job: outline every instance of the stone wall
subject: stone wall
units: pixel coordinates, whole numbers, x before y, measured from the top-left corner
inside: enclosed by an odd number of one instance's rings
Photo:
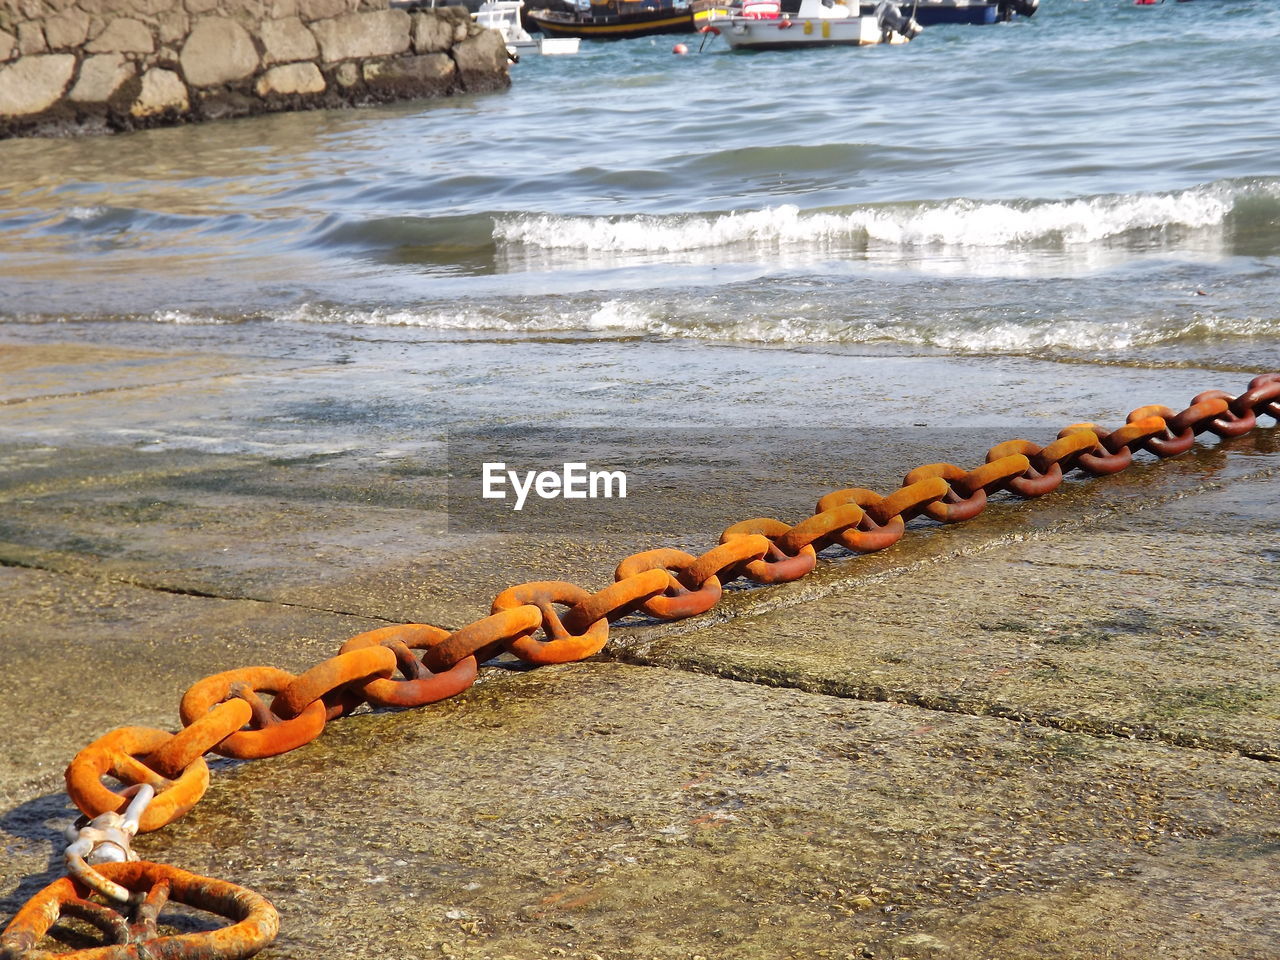
[[[103,132],[280,110],[333,107],[502,89],[510,84],[505,46],[497,33],[477,27],[462,6],[415,11],[388,8],[388,0],[0,0],[0,137],[75,132]]]

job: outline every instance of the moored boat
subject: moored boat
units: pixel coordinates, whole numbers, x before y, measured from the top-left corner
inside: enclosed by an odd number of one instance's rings
[[[898,44],[907,42],[920,32],[921,27],[890,0],[883,0],[873,8],[860,6],[855,0],[853,6],[834,0],[746,0],[729,15],[710,17],[701,28],[705,34],[722,36],[731,49],[771,50],[831,46],[867,46],[885,43]]]
[[[694,30],[693,7],[689,0],[578,0],[572,10],[542,9],[530,11],[528,15],[537,28],[549,37],[575,37],[583,39],[611,40],[670,33],[688,33]]]
[[[471,15],[478,25],[497,31],[502,37],[512,60],[517,61],[524,52],[539,52],[545,54],[577,53],[578,40],[574,38],[535,38],[525,30],[521,23],[520,14],[524,4],[523,0],[486,0]]]
[[[1038,9],[1039,0],[915,0],[915,3],[902,3],[903,7],[924,27],[942,24],[967,24],[980,25],[1008,21],[1015,16],[1032,17]]]

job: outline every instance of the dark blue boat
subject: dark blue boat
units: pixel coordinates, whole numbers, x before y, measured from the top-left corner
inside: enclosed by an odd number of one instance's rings
[[[1039,0],[919,0],[915,3],[904,0],[899,0],[900,8],[907,14],[913,14],[916,20],[923,28],[939,24],[988,24],[1006,21],[1016,16],[1033,16],[1038,7]]]

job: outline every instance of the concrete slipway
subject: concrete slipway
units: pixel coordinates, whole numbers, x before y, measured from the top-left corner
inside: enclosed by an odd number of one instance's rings
[[[530,671],[492,669],[464,696],[423,710],[364,712],[334,723],[314,744],[269,761],[215,763],[212,789],[188,817],[137,842],[142,855],[258,889],[281,908],[284,932],[263,957],[676,958],[1269,958],[1280,955],[1280,653],[1275,586],[1280,547],[1277,433],[1267,430],[1025,503],[1003,498],[978,519],[948,530],[920,523],[897,548],[866,558],[837,557],[797,585],[736,591],[712,614],[669,626],[636,621],[593,661]],[[137,350],[107,336],[72,345],[45,329],[11,329],[0,347],[0,562],[4,745],[0,755],[0,903],[6,915],[60,871],[63,767],[79,748],[115,725],[175,726],[180,693],[206,673],[260,663],[300,670],[333,653],[344,638],[392,620],[462,624],[484,613],[497,590],[526,578],[563,578],[598,588],[621,556],[656,545],[708,548],[726,523],[758,514],[798,519],[825,490],[853,484],[883,489],[920,461],[979,462],[989,443],[1092,418],[1116,422],[1141,402],[1180,404],[1207,387],[1240,388],[1255,371],[1156,370],[935,358],[775,357],[796,391],[748,411],[723,376],[742,356],[668,345],[525,344],[506,398],[469,394],[468,373],[497,357],[503,344],[437,344],[424,359],[377,348],[338,361],[322,352],[249,350],[226,330],[214,346]],[[679,465],[649,488],[637,481],[624,509],[551,529],[478,532],[445,516],[437,440],[458,421],[480,432],[516,412],[539,423],[607,425],[621,411],[655,430],[678,397],[693,397],[755,464],[764,441],[736,428],[765,409],[784,432],[816,410],[867,427],[850,462],[805,444],[776,458],[771,483],[682,490]],[[606,409],[562,384],[607,355],[621,365],[591,376],[619,386]],[[931,433],[905,431],[926,409]]]

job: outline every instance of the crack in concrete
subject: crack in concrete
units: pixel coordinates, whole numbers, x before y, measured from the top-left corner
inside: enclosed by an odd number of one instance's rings
[[[55,566],[0,556],[0,567],[26,569],[130,586],[140,589],[164,594],[216,600],[249,602],[369,620],[389,624],[398,624],[404,621],[373,614],[325,607],[273,598],[266,598],[206,590],[195,587],[173,585],[146,581],[125,576],[96,574],[62,568]]]
[[[1280,762],[1280,753],[1263,748],[1253,748],[1225,738],[1163,730],[1157,727],[1135,726],[1093,718],[1072,718],[1037,712],[992,701],[964,700],[941,695],[817,677],[803,677],[739,665],[710,664],[682,658],[664,660],[625,650],[609,651],[608,660],[635,666],[677,670],[739,682],[800,691],[816,695],[869,702],[896,703],[937,712],[1031,724],[1065,732],[1082,734],[1099,739],[1120,739],[1158,742],[1185,749],[1234,755],[1263,762]]]

